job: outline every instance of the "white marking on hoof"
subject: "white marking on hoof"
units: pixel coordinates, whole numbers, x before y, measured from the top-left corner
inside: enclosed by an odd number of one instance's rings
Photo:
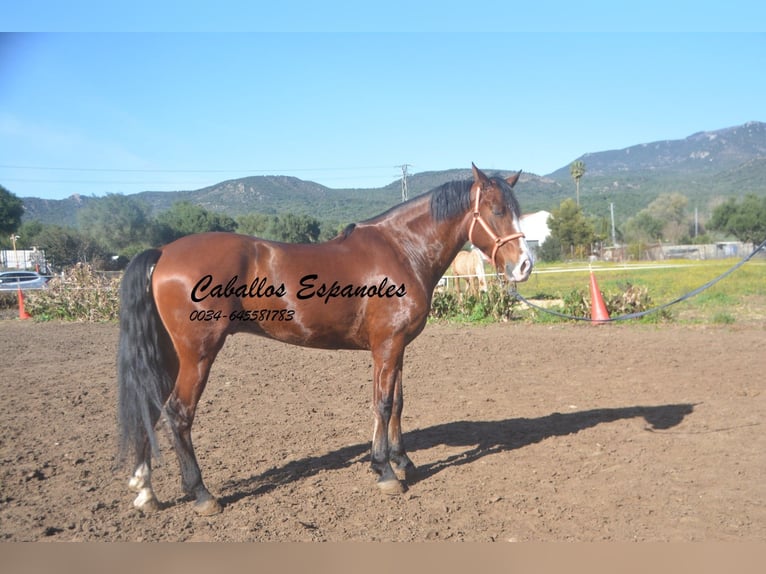
[[[159,503],[153,491],[149,488],[145,488],[140,490],[138,495],[133,502],[134,507],[143,511],[148,511],[150,512],[158,510],[160,507]]]
[[[128,484],[130,489],[139,493],[133,502],[133,506],[144,511],[153,511],[159,509],[159,503],[153,490],[151,484],[151,471],[146,463],[142,463],[137,468],[133,475],[130,479]]]
[[[144,480],[134,476],[135,477],[131,477],[128,483],[129,489],[135,492],[139,492],[143,489]]]
[[[151,488],[150,482],[151,480],[151,471],[147,463],[141,463],[136,469],[129,481],[129,487],[135,491],[139,491],[146,487]]]

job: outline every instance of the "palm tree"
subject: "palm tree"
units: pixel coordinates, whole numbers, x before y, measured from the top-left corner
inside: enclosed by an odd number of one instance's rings
[[[571,164],[570,169],[570,173],[576,184],[576,203],[578,207],[580,205],[579,196],[580,185],[580,180],[586,171],[586,167],[583,161],[577,160]]]

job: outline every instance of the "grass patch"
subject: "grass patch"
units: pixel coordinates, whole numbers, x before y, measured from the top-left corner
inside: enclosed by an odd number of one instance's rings
[[[729,259],[706,261],[639,262],[632,264],[599,264],[592,267],[606,302],[609,303],[609,294],[624,292],[626,284],[644,291],[652,307],[668,303],[711,281],[734,266],[740,260]],[[759,258],[750,261],[706,290],[669,308],[675,321],[686,323],[707,323],[726,324],[751,321],[762,313],[753,314],[752,301],[762,301],[766,293],[766,260]],[[519,293],[528,298],[543,299],[560,299],[571,304],[574,293],[580,293],[584,297],[588,294],[590,270],[586,264],[538,264],[530,280],[517,286]],[[534,321],[547,322],[556,321],[538,311],[524,311],[525,316]],[[580,303],[579,315],[589,313],[589,299]],[[644,321],[656,321],[664,318],[650,314]],[[611,317],[614,311],[608,306]]]
[[[720,312],[713,315],[712,320],[713,324],[731,324],[735,322],[735,317],[728,313],[724,312]]]

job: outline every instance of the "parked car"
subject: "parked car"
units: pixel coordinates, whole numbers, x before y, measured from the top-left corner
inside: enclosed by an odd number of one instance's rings
[[[16,290],[20,287],[22,290],[41,289],[45,287],[50,278],[49,276],[45,276],[33,271],[20,271],[10,271],[0,272],[0,291],[5,291]]]

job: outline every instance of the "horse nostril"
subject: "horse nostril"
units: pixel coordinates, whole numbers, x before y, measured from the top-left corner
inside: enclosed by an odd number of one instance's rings
[[[525,257],[518,265],[516,271],[513,275],[514,275],[514,280],[519,281],[525,281],[530,275],[533,264],[531,258]]]
[[[528,275],[531,271],[533,265],[531,260],[530,259],[526,259],[526,260],[522,262],[520,269],[521,274],[524,276]]]

